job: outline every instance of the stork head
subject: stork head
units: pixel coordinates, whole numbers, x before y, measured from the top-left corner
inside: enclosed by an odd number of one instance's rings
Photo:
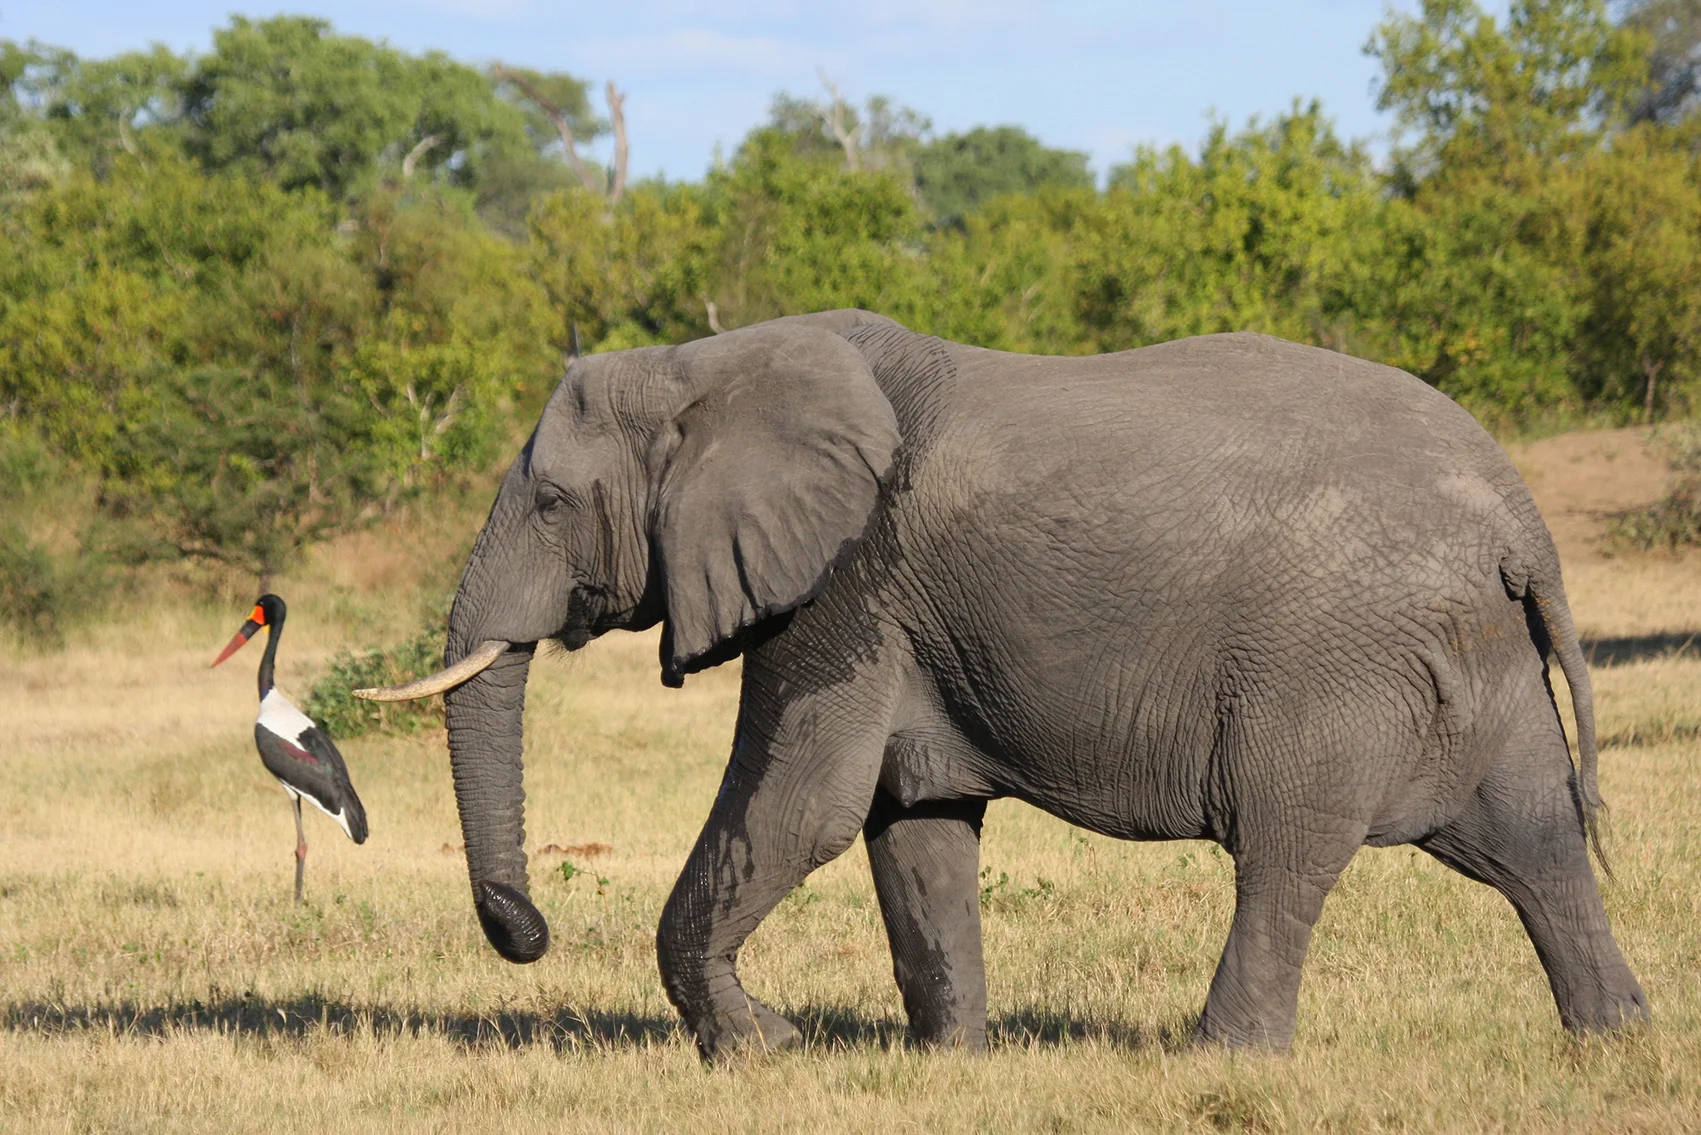
[[[268,626],[276,627],[282,623],[286,610],[284,602],[278,595],[268,593],[260,596],[246,620],[211,665],[215,667],[227,659],[245,644],[260,628]]]

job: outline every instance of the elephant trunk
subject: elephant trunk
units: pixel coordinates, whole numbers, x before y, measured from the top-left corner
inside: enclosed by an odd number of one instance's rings
[[[535,961],[548,949],[548,925],[528,898],[527,859],[524,847],[522,725],[526,680],[536,643],[514,644],[480,673],[445,694],[448,735],[454,786],[477,915],[491,945],[506,959],[520,964]],[[469,646],[451,631],[448,654],[452,659],[466,654]]]

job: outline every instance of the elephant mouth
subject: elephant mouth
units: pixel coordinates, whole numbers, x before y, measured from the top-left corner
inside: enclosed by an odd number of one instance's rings
[[[466,682],[493,664],[512,644],[504,640],[486,640],[456,663],[428,676],[395,686],[353,690],[355,696],[367,700],[386,702],[415,700],[442,693]]]
[[[619,600],[612,589],[581,582],[569,596],[567,615],[558,631],[548,637],[568,651],[576,651],[607,632],[615,630],[640,631],[647,629],[661,620],[664,610],[660,598],[647,592],[636,603]]]
[[[605,632],[614,629],[642,630],[660,620],[660,614],[646,598],[632,608],[608,613],[601,609],[608,596],[599,590],[580,586],[570,594],[568,615],[559,631],[549,637],[568,651],[578,650]],[[394,686],[357,689],[352,691],[355,696],[369,701],[388,702],[415,700],[443,693],[468,681],[489,667],[514,644],[507,640],[487,639],[456,663],[425,677]]]

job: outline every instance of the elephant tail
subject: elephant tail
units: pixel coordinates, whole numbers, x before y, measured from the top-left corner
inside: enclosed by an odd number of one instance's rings
[[[1570,690],[1577,732],[1576,798],[1580,816],[1591,847],[1605,875],[1613,875],[1601,840],[1600,815],[1606,809],[1598,788],[1598,747],[1591,680],[1559,572],[1557,554],[1550,537],[1543,526],[1540,541],[1547,555],[1541,556],[1542,568],[1535,571],[1510,559],[1502,564],[1502,574],[1509,592],[1524,602],[1531,622],[1539,627],[1547,643],[1537,643],[1545,658],[1549,651],[1556,657]]]

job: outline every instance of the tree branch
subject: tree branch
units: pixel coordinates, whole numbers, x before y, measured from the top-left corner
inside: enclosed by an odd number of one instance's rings
[[[855,133],[847,129],[843,117],[847,106],[838,88],[828,77],[823,69],[818,69],[818,76],[832,97],[830,110],[818,107],[818,112],[845,152],[847,168],[854,172],[860,168],[860,153]]]
[[[401,167],[401,177],[404,182],[409,180],[413,174],[418,160],[426,153],[444,140],[442,134],[430,134],[419,141],[404,158]]]
[[[121,111],[117,119],[118,132],[120,141],[124,149],[131,155],[138,155],[139,149],[131,136],[124,116]]]
[[[614,166],[612,184],[609,193],[609,206],[617,204],[621,198],[627,181],[628,163],[628,143],[623,111],[624,96],[610,79],[606,86],[606,90],[615,142],[614,147]]]
[[[563,143],[567,159],[586,189],[597,194],[601,189],[592,173],[577,153],[575,140],[565,112],[541,93],[525,76],[501,64],[495,64],[492,69],[497,78],[513,84],[551,119]]]
[[[1643,352],[1640,360],[1646,379],[1644,402],[1644,421],[1652,423],[1654,415],[1656,385],[1657,379],[1663,367],[1665,360],[1653,360],[1647,352]]]

